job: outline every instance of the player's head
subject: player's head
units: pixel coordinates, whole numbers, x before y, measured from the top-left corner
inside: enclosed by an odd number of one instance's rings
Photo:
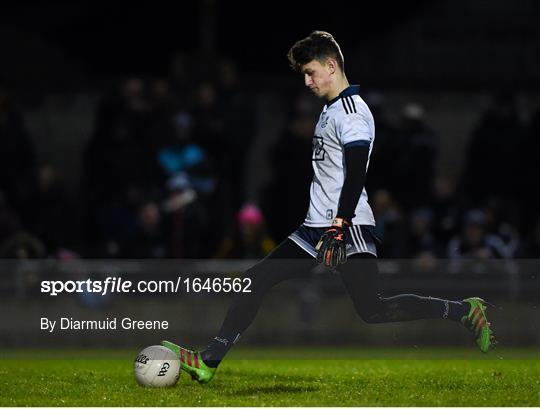
[[[304,75],[305,85],[311,89],[317,96],[324,97],[328,95],[335,85],[344,75],[344,60],[343,55],[338,44],[334,38],[330,33],[322,31],[314,31],[307,37],[295,43],[288,52],[288,58],[291,65],[294,70]]]

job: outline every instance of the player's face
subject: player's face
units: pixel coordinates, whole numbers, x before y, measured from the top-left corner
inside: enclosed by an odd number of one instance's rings
[[[312,61],[302,66],[301,72],[303,73],[305,85],[318,97],[325,97],[330,91],[331,83],[331,71],[328,65],[324,64],[317,60],[312,60]]]

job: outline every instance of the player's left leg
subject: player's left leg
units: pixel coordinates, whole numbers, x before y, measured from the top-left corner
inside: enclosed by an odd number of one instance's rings
[[[483,352],[487,352],[492,342],[492,336],[485,312],[485,306],[483,300],[476,298],[472,298],[461,301],[453,301],[430,297],[425,297],[412,294],[403,294],[386,298],[379,295],[377,258],[369,253],[363,253],[351,256],[348,262],[339,267],[339,271],[344,284],[353,302],[357,312],[363,320],[369,323],[376,323],[397,322],[424,319],[447,319],[462,323],[475,333],[477,344]]]
[[[251,324],[255,318],[264,298],[273,287],[284,281],[308,276],[312,268],[316,265],[313,257],[288,238],[277,246],[272,252],[261,261],[245,272],[242,278],[251,281],[250,292],[240,292],[236,294],[228,310],[221,328],[215,337],[211,339],[206,349],[202,351],[192,351],[168,341],[163,341],[162,344],[179,355],[182,369],[189,373],[194,379],[201,383],[207,383],[212,379],[218,366],[230,349],[238,340],[240,336]]]

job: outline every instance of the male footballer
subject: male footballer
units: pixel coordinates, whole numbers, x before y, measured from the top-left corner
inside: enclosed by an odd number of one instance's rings
[[[244,274],[251,279],[251,293],[239,293],[232,302],[219,332],[203,351],[191,351],[165,340],[161,343],[179,355],[181,367],[200,383],[209,383],[227,353],[253,321],[264,297],[272,287],[283,281],[308,275],[317,262],[332,268],[339,274],[359,316],[367,323],[382,323],[426,319],[445,319],[461,323],[474,333],[477,344],[482,352],[487,352],[494,341],[486,313],[485,301],[476,297],[456,301],[406,294],[386,298],[379,296],[376,239],[374,232],[375,221],[364,186],[375,136],[374,119],[367,105],[361,97],[359,86],[350,85],[344,70],[344,59],[339,46],[331,34],[321,31],[315,31],[292,46],[288,54],[289,61],[294,70],[302,74],[305,85],[318,97],[327,100],[314,131],[312,159],[314,174],[310,189],[310,200],[308,212],[303,224],[265,258]],[[345,263],[347,259],[362,259],[361,263]]]

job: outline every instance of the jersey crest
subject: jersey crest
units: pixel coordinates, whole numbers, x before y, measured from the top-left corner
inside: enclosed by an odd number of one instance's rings
[[[313,153],[312,160],[315,161],[322,161],[325,159],[325,155],[326,153],[324,147],[324,142],[322,137],[318,136],[314,136],[313,139],[312,145]]]

